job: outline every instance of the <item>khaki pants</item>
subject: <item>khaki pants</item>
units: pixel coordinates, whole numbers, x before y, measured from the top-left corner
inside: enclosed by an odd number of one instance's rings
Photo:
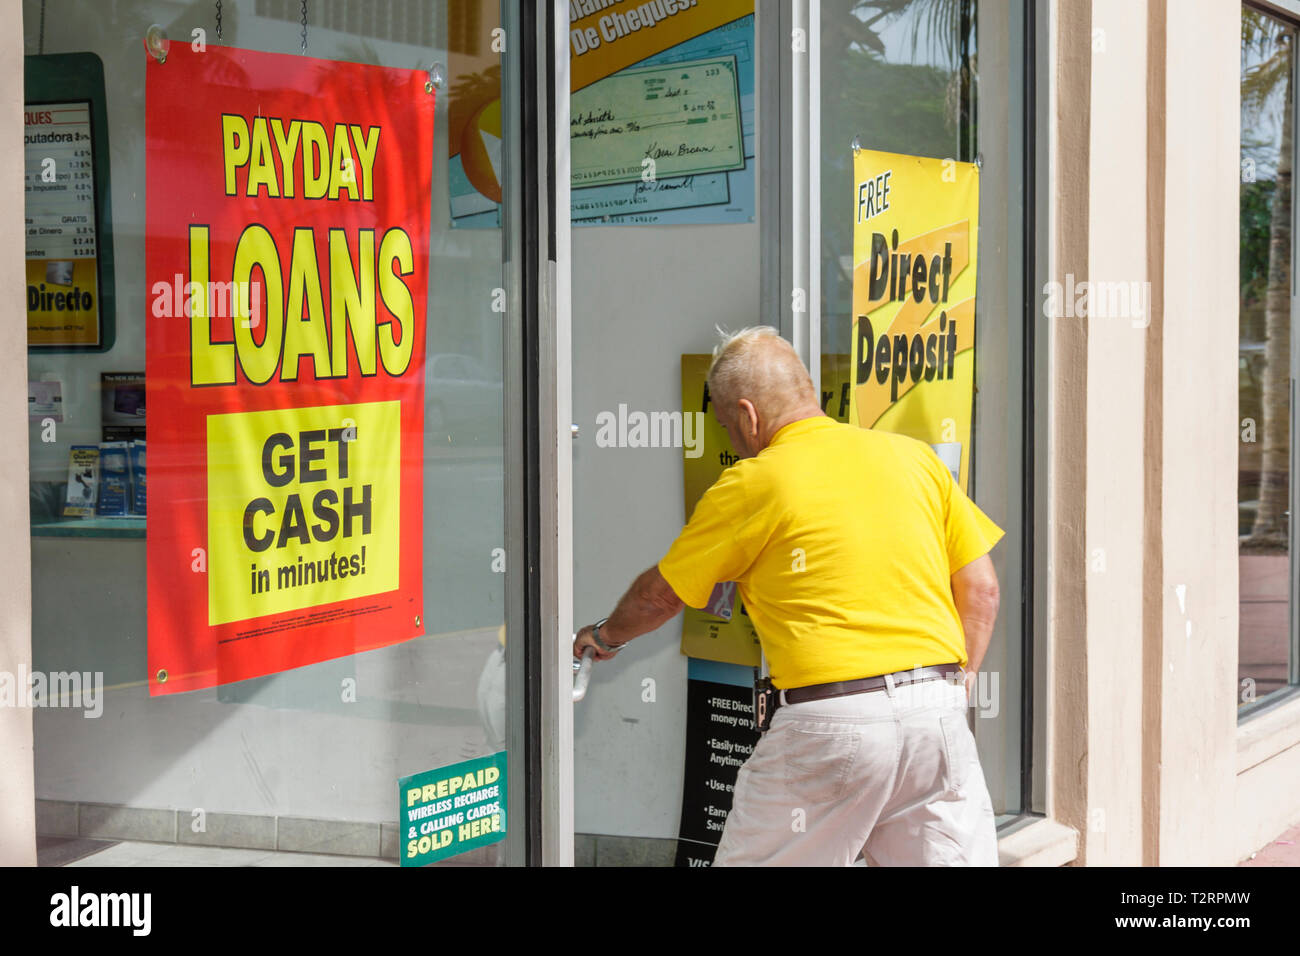
[[[782,706],[738,776],[733,805],[713,865],[852,865],[862,852],[869,866],[997,866],[997,845],[991,801],[967,720],[965,689],[940,680],[893,686],[883,690]]]

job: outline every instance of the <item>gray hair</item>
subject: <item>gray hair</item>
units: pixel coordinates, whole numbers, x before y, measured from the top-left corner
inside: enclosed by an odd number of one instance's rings
[[[792,346],[782,338],[778,330],[770,326],[755,326],[729,333],[718,327],[722,341],[715,347],[707,379],[709,391],[715,404],[728,408],[741,398],[748,398],[762,414],[775,415],[804,400],[817,401],[810,376]]]

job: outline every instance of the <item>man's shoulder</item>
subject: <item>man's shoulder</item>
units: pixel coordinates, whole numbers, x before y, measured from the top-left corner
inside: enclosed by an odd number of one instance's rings
[[[886,473],[897,481],[911,485],[919,481],[937,488],[941,483],[941,474],[947,474],[947,469],[931,446],[924,441],[904,434],[889,431],[841,425],[840,433],[834,436],[837,440],[861,449],[864,467],[871,468],[878,478]]]
[[[905,434],[878,429],[857,427],[837,421],[835,429],[827,429],[826,434],[828,439],[840,442],[855,443],[876,451],[914,457],[922,457],[933,452],[928,444]]]

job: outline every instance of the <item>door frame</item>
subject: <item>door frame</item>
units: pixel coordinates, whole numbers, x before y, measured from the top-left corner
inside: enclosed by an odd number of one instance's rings
[[[507,860],[514,865],[573,865],[573,728],[571,646],[573,627],[572,598],[572,508],[569,161],[568,128],[568,4],[562,0],[536,4],[523,0],[502,0],[501,18],[506,46],[502,60],[503,178],[502,252],[505,287],[505,476],[506,624],[510,647],[523,651],[507,655],[508,774],[516,783],[508,793],[508,815],[524,829],[524,838],[509,841]]]

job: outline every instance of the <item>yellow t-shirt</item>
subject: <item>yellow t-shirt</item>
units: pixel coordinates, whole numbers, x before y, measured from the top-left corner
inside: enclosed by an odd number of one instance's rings
[[[773,684],[782,689],[854,679],[930,665],[966,662],[965,639],[951,590],[951,574],[989,551],[1004,534],[954,482],[950,472],[928,445],[909,437],[854,427],[819,415],[784,426],[760,454],[730,466],[702,496],[685,528],[658,565],[661,573],[685,605],[703,608],[717,582],[736,581],[768,659]]]

